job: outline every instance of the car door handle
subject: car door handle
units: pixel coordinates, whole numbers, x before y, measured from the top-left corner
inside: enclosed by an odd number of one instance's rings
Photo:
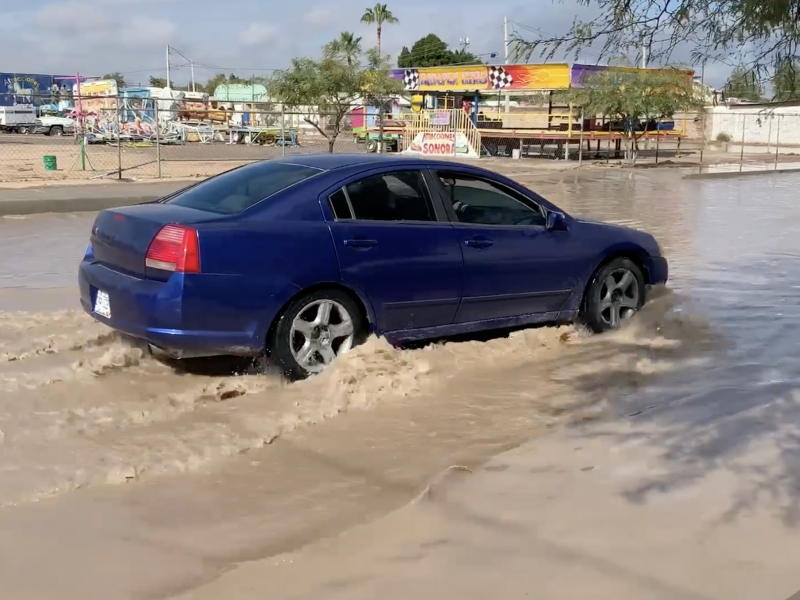
[[[365,239],[344,239],[344,245],[349,247],[360,248],[366,248],[373,247],[377,245],[377,240]]]
[[[473,238],[475,239],[470,239],[465,241],[465,245],[471,247],[479,248],[480,249],[489,247],[494,244],[491,240],[478,238]]]

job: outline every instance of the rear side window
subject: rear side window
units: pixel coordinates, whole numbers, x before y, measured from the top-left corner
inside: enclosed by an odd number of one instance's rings
[[[330,202],[335,218],[339,220],[346,219],[351,219],[352,215],[349,206],[344,190],[340,189],[329,197]]]
[[[421,172],[413,170],[391,172],[373,176],[349,184],[345,187],[356,220],[386,221],[435,221],[436,219],[431,200]]]
[[[233,214],[238,213],[279,192],[322,172],[318,169],[301,165],[280,163],[268,161],[243,167],[207,180],[169,199],[165,203],[221,214]]]

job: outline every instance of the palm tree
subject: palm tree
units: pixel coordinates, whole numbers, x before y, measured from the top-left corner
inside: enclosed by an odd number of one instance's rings
[[[344,60],[350,68],[354,64],[361,53],[361,37],[356,37],[353,33],[344,31],[340,35],[340,37],[328,43],[325,48],[326,53],[333,58]]]
[[[380,55],[381,49],[381,45],[382,27],[384,23],[391,24],[395,24],[399,22],[397,18],[388,9],[386,4],[377,4],[372,8],[367,8],[360,22],[370,25],[377,25],[377,50]]]

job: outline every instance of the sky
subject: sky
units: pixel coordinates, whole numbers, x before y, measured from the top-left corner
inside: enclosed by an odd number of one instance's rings
[[[97,75],[113,72],[124,73],[127,84],[146,83],[150,75],[166,76],[166,46],[170,46],[195,63],[195,79],[201,83],[218,72],[233,72],[240,76],[263,75],[288,66],[292,57],[318,55],[320,47],[346,30],[362,36],[365,48],[375,45],[376,29],[359,23],[365,7],[374,5],[367,0],[346,0],[335,3],[309,0],[295,4],[277,0],[135,0],[1,0],[0,5],[0,72]],[[524,36],[538,30],[545,35],[566,32],[576,15],[586,18],[588,9],[573,1],[532,0],[523,4],[516,0],[487,2],[444,0],[404,0],[388,6],[400,23],[384,26],[382,51],[396,57],[401,48],[432,32],[455,48],[461,39],[469,38],[469,50],[487,62],[503,63],[503,16],[510,18],[512,29]],[[172,80],[181,86],[190,80],[190,70],[185,59],[173,52],[170,59]],[[705,68],[705,83],[721,87],[728,75],[728,67],[710,65]],[[568,62],[597,63],[598,55],[587,52],[576,62],[573,56],[563,57]],[[493,51],[499,58],[488,58]]]

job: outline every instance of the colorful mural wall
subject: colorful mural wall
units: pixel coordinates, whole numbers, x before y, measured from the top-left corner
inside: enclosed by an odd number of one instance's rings
[[[60,96],[67,94],[70,86],[65,78],[51,75],[37,74],[0,73],[0,106],[30,105],[39,106],[58,102]]]
[[[603,71],[609,68],[605,66],[576,64],[547,64],[543,65],[518,65],[451,67],[434,67],[414,69],[394,69],[391,73],[393,78],[403,81],[405,90],[422,92],[447,91],[459,92],[490,91],[540,91],[566,89],[573,87],[582,87],[585,77],[589,74]],[[636,71],[635,67],[623,70]]]

